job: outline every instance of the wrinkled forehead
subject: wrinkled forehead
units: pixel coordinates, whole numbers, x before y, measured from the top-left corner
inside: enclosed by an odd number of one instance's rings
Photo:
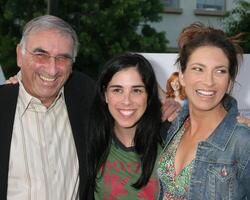
[[[24,32],[21,42],[21,44],[23,44],[27,43],[30,38],[36,38],[37,36],[37,40],[41,39],[41,35],[47,35],[47,37],[54,37],[58,35],[59,36],[68,40],[68,42],[72,43],[72,47],[74,45],[74,41],[71,35],[71,34],[66,31],[55,28],[41,27],[33,27],[33,28]]]
[[[48,43],[52,45],[53,44],[58,43],[62,45],[67,44],[71,47],[73,48],[74,42],[71,36],[68,34],[59,30],[55,29],[38,29],[40,30],[35,30],[31,32],[27,36],[25,39],[25,43],[30,43],[28,42],[36,43],[40,43],[44,44],[44,45]]]
[[[33,28],[28,32],[24,35],[25,37],[34,36],[42,32],[55,33],[61,36],[69,39],[72,40],[73,43],[73,39],[71,35],[71,34],[66,31],[54,28],[42,27],[35,27]]]
[[[32,32],[27,38],[24,44],[24,48],[28,48],[31,52],[32,51],[40,49],[43,50],[52,55],[65,54],[67,54],[73,57],[74,53],[73,41],[70,37],[69,35],[59,32],[61,31],[53,30],[45,30],[41,31]]]

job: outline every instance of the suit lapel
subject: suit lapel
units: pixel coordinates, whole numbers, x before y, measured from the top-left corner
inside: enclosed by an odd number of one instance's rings
[[[86,129],[89,117],[89,113],[90,107],[92,103],[95,87],[93,80],[83,74],[79,73],[73,72],[65,85],[64,90],[65,100],[67,108],[69,118],[72,130],[78,158],[79,162],[80,187],[80,197],[82,197],[85,189],[86,171],[85,165],[86,159],[85,160],[86,154],[86,143],[88,139]]]
[[[0,87],[0,199],[6,199],[7,193],[8,173],[9,165],[9,161],[10,147],[12,135],[14,120],[16,108],[18,93],[19,86],[20,85],[17,84],[13,85],[4,85]]]
[[[79,109],[79,105],[81,105],[77,100],[76,96],[74,94],[73,95],[71,90],[66,90],[65,93],[65,100],[67,108],[69,119],[71,126],[71,127],[73,134],[74,140],[76,147],[78,155],[78,159],[79,157],[79,152],[80,154],[82,150],[80,149],[81,147],[81,141],[80,134],[83,130],[82,129],[81,120],[82,116],[80,112],[79,114],[80,107]]]

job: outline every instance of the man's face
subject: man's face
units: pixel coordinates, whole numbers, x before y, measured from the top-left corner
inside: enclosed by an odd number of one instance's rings
[[[41,101],[47,108],[51,105],[57,96],[60,90],[68,78],[70,74],[72,69],[73,43],[73,39],[69,35],[61,34],[58,30],[47,30],[35,32],[30,34],[27,38],[25,46],[25,51],[22,51],[22,48],[19,44],[17,47],[17,61],[18,65],[21,69],[22,78],[22,82],[27,92],[31,95],[41,100]],[[53,57],[57,57],[56,59]]]

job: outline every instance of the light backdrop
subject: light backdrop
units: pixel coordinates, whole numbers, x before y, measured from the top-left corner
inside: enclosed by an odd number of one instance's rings
[[[243,62],[241,66],[232,92],[232,96],[234,96],[237,100],[240,113],[250,118],[250,54],[244,54]],[[156,74],[160,87],[165,90],[166,86],[166,82],[168,78],[172,73],[173,72],[178,70],[175,64],[177,54],[170,54],[150,53],[142,53],[151,63],[152,64]]]

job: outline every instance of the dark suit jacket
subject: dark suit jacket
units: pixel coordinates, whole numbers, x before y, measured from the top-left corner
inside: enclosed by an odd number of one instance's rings
[[[94,83],[92,79],[81,73],[77,72],[73,72],[68,80],[65,85],[65,89],[64,91],[68,114],[71,126],[76,147],[79,161],[80,181],[80,197],[82,194],[81,189],[84,182],[84,164],[85,162],[83,154],[85,152],[84,145],[86,126],[87,126],[88,114],[93,97],[94,93]],[[9,161],[10,147],[16,107],[19,88],[18,84],[13,85],[11,84],[0,86],[0,200],[3,200],[7,198],[8,171],[9,167]]]

